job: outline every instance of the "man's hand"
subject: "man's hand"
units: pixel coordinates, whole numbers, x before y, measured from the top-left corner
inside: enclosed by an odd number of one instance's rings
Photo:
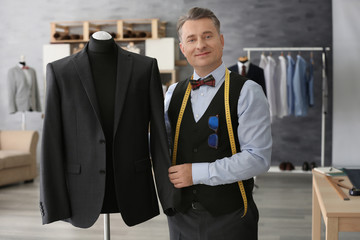
[[[176,165],[169,168],[169,178],[171,182],[172,183],[173,183],[175,188],[182,188],[187,187],[193,185],[192,176],[192,164],[182,164],[180,165]]]

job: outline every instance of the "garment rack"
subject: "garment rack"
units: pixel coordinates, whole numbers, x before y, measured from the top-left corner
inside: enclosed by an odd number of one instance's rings
[[[323,167],[325,163],[325,122],[327,111],[328,89],[328,85],[326,71],[326,52],[331,50],[330,47],[265,47],[259,48],[256,47],[252,48],[243,48],[244,51],[247,51],[247,55],[249,60],[250,60],[250,55],[252,51],[271,51],[269,52],[276,51],[312,51],[316,52],[317,51],[321,51],[322,53],[322,112],[321,135],[321,166]]]

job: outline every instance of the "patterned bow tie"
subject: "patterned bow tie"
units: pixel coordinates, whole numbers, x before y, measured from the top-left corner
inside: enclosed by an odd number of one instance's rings
[[[192,89],[195,90],[199,88],[201,87],[199,86],[206,85],[214,87],[215,85],[215,80],[213,76],[211,75],[209,75],[209,76],[203,79],[197,80],[190,80],[191,86],[192,84]]]

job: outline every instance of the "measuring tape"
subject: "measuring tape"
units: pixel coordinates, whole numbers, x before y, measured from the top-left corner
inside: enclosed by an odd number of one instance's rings
[[[225,74],[225,87],[224,91],[225,109],[226,119],[228,131],[229,138],[232,152],[233,155],[237,153],[234,137],[230,114],[229,95],[230,76],[229,71],[230,70],[226,69]],[[190,95],[191,89],[191,84],[189,83],[186,90],[182,103],[177,121],[175,134],[172,161],[172,165],[176,165],[176,158],[177,154],[178,142],[179,135],[181,123],[186,106],[187,103]],[[242,216],[243,217],[246,215],[248,207],[246,194],[245,191],[244,186],[242,181],[239,181],[238,184],[243,200],[244,204],[244,212]],[[193,76],[190,78],[193,79]]]
[[[226,69],[225,76],[225,86],[224,93],[225,109],[226,119],[228,131],[229,138],[232,152],[233,155],[237,153],[234,137],[232,126],[230,113],[229,96],[229,87],[230,83],[229,78],[229,71],[230,70]],[[242,216],[243,217],[246,215],[247,211],[247,199],[243,183],[242,181],[238,181],[238,185],[243,199],[244,205],[244,212]]]

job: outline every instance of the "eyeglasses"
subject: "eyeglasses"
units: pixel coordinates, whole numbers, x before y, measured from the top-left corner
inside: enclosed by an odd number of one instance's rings
[[[214,116],[210,116],[208,122],[208,127],[216,132],[210,135],[209,135],[208,139],[208,143],[209,147],[216,149],[218,148],[218,137],[217,132],[219,125],[219,120],[218,115]]]

